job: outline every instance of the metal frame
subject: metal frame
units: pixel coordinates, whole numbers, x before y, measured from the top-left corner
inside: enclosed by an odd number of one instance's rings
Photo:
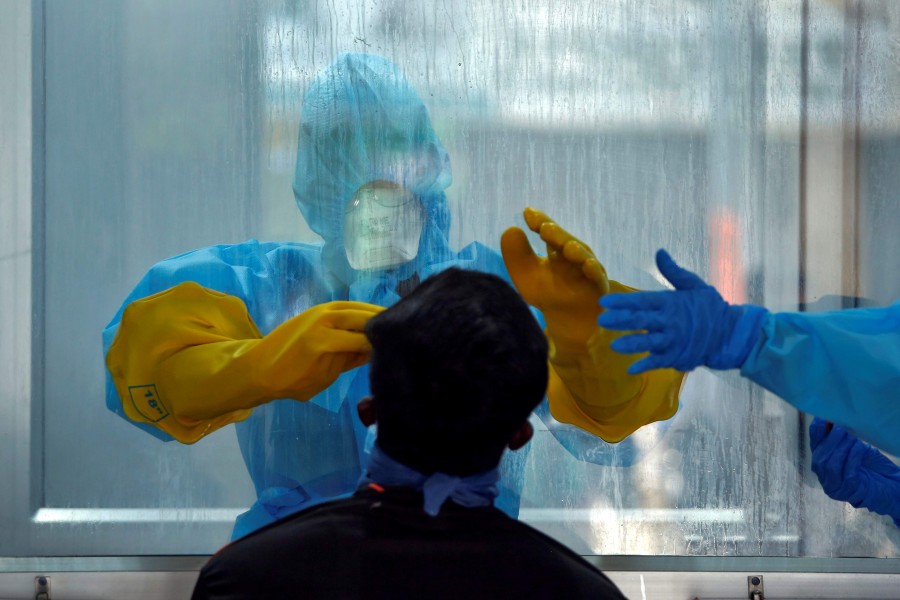
[[[30,431],[31,416],[31,313],[32,301],[31,278],[33,239],[32,234],[31,197],[40,174],[32,169],[35,158],[40,155],[41,119],[32,118],[32,104],[39,95],[42,82],[33,68],[41,57],[40,36],[28,32],[27,24],[35,22],[33,16],[39,8],[24,0],[8,3],[11,17],[3,21],[3,31],[0,35],[11,45],[12,62],[3,66],[9,71],[4,79],[10,91],[9,103],[3,110],[12,110],[11,129],[0,140],[14,160],[0,164],[0,179],[14,182],[15,188],[6,202],[18,225],[12,236],[3,241],[4,256],[0,256],[0,278],[5,282],[13,281],[15,285],[4,284],[2,298],[6,309],[0,312],[0,360],[5,366],[0,381],[0,439],[4,440],[4,460],[0,462],[0,508],[0,543],[11,543],[14,547],[22,540],[16,523],[27,517],[28,490],[20,483],[29,481],[32,457],[29,440],[23,438],[23,433]]]
[[[888,575],[900,575],[900,558],[824,558],[705,556],[583,555],[586,560],[601,570],[616,572],[655,572],[711,573],[744,572],[775,573],[828,573]],[[166,556],[107,556],[103,557],[65,556],[0,558],[0,573],[53,572],[80,572],[197,571],[209,560],[209,555],[170,555]]]
[[[766,598],[841,598],[894,599],[900,580],[900,559],[820,559],[713,557],[594,556],[586,558],[605,572],[628,598],[682,598],[719,599],[747,597],[748,576],[761,576],[766,586]],[[116,600],[122,597],[149,600],[189,597],[206,556],[171,556],[167,557],[65,557],[34,559],[0,559],[0,599],[33,599],[35,578],[46,576],[50,578],[52,598],[60,600],[90,597],[96,600]]]

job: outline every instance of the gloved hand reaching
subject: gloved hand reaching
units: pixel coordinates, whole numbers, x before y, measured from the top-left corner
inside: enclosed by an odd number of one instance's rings
[[[619,441],[646,423],[669,418],[676,412],[682,375],[673,372],[661,373],[649,378],[629,375],[626,370],[631,358],[612,351],[609,342],[620,335],[597,326],[597,318],[601,311],[598,301],[607,292],[630,292],[634,290],[608,278],[606,270],[588,246],[561,227],[541,211],[529,207],[523,212],[528,227],[540,235],[547,248],[547,257],[536,256],[523,230],[515,227],[508,229],[501,238],[502,254],[513,283],[526,301],[541,311],[546,323],[546,333],[550,346],[550,378],[548,393],[551,413],[559,421],[573,424],[611,442]]]
[[[812,457],[812,468],[826,494],[833,499],[847,502],[857,508],[866,508],[875,513],[891,516],[900,527],[900,468],[876,449],[856,438],[845,429],[836,425],[828,432],[827,422],[815,417],[809,428]]]
[[[546,320],[548,337],[560,344],[585,344],[594,331],[597,317],[601,311],[596,301],[611,289],[605,269],[586,245],[565,230],[544,213],[534,208],[525,208],[524,215],[527,225],[546,243],[547,257],[540,257],[534,253],[523,230],[513,227],[506,230],[501,238],[501,249],[507,268],[516,287],[526,302],[539,309]]]
[[[384,308],[359,302],[330,302],[315,306],[284,322],[266,336],[261,335],[240,299],[188,282],[130,304],[124,313],[117,335],[107,354],[107,364],[129,419],[153,424],[183,443],[192,443],[223,425],[246,418],[253,407],[281,397],[306,401],[329,386],[343,372],[366,363],[371,347],[363,331],[366,321]]]
[[[629,294],[611,294],[602,298],[600,304],[606,311],[597,319],[600,326],[615,330],[645,330],[645,332],[624,336],[614,341],[611,347],[616,351],[626,353],[651,352],[648,356],[631,365],[627,372],[635,374],[654,369],[669,367],[687,372],[701,365],[717,369],[738,368],[743,364],[758,338],[763,320],[767,312],[764,308],[751,305],[730,305],[721,296],[718,291],[695,274],[678,266],[665,250],[660,249],[655,257],[660,273],[675,287],[675,291],[640,292]]]

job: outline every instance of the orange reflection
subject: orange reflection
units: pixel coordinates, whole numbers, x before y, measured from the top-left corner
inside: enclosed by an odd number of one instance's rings
[[[743,261],[741,259],[741,230],[739,218],[732,209],[724,206],[712,208],[708,221],[710,245],[710,268],[709,281],[721,294],[726,301],[733,304],[741,304],[746,302],[746,280]]]

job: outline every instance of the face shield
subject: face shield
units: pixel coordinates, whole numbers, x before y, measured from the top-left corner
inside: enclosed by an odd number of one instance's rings
[[[425,213],[421,201],[405,188],[386,181],[377,181],[361,187],[353,196],[345,209],[343,221],[344,241],[348,262],[353,269],[362,271],[394,267],[413,260],[418,252],[420,239],[424,226]]]

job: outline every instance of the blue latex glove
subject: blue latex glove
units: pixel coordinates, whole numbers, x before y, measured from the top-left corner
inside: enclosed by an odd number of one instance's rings
[[[891,516],[900,527],[900,468],[876,449],[859,440],[842,427],[836,425],[829,431],[826,421],[815,417],[809,428],[812,457],[812,468],[827,495],[833,499],[847,502],[856,508],[866,508],[875,513]]]
[[[717,369],[737,368],[742,365],[759,337],[762,321],[767,312],[764,308],[750,305],[729,305],[716,290],[695,274],[678,266],[665,250],[659,249],[656,255],[657,265],[662,275],[675,286],[675,291],[639,292],[624,294],[609,294],[602,297],[599,304],[606,310],[598,319],[599,326],[614,330],[645,330],[645,332],[621,337],[612,342],[611,347],[621,353],[640,353],[649,351],[650,355],[629,366],[629,372],[635,374],[654,369],[671,367],[681,371],[689,371],[699,366],[706,366]]]

